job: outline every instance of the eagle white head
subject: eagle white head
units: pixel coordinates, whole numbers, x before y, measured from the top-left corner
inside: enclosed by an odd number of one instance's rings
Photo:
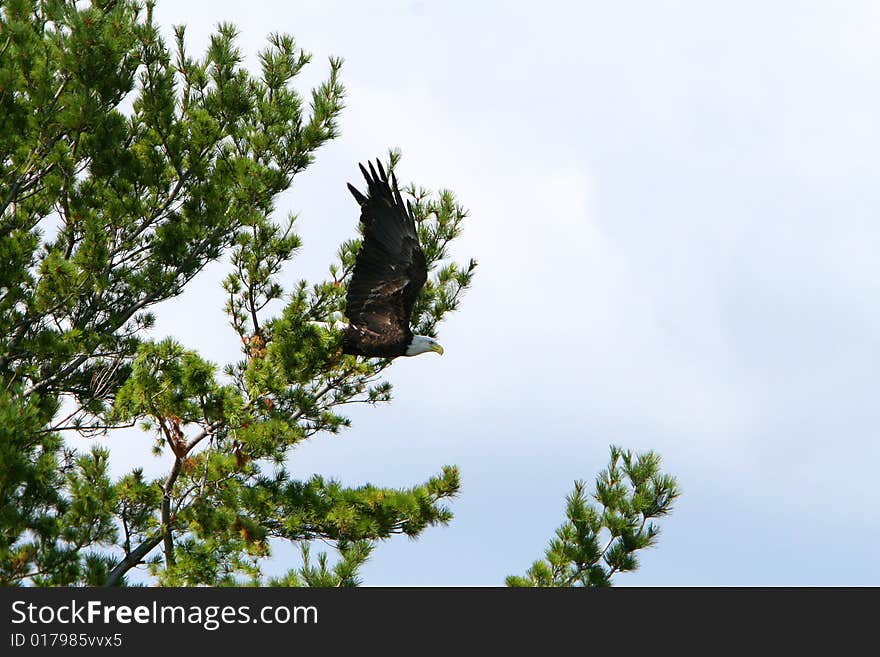
[[[405,353],[406,356],[414,356],[423,353],[434,351],[441,355],[444,353],[444,349],[435,339],[428,336],[418,335],[414,335]]]

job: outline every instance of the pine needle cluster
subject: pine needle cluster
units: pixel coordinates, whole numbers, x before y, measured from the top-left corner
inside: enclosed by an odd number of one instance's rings
[[[612,445],[609,465],[597,477],[593,493],[588,495],[585,482],[577,481],[571,494],[567,497],[566,520],[557,530],[545,553],[545,558],[535,562],[523,576],[510,576],[505,580],[509,587],[609,587],[615,574],[637,570],[638,565],[637,552],[654,546],[660,530],[654,520],[669,514],[680,491],[675,478],[660,471],[660,456],[651,451],[637,455]]]

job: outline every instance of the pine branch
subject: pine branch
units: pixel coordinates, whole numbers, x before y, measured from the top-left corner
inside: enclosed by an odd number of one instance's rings
[[[128,553],[113,569],[109,574],[105,584],[107,587],[117,586],[128,571],[142,562],[145,557],[157,546],[164,540],[165,532],[160,530],[152,536],[144,541],[134,550]]]

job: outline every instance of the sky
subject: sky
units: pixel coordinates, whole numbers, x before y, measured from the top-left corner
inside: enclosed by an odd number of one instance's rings
[[[879,187],[875,181],[880,149],[880,6],[872,2],[480,2],[173,2],[160,0],[155,15],[166,30],[185,22],[191,54],[201,52],[218,21],[232,21],[240,30],[239,46],[252,69],[270,31],[290,32],[314,58],[299,86],[306,91],[326,74],[328,55],[343,56],[347,106],[340,119],[341,134],[278,201],[278,217],[297,212],[304,248],[285,273],[291,281],[322,278],[339,243],[355,235],[357,212],[344,183],[359,181],[357,163],[401,148],[400,179],[453,190],[471,214],[452,255],[481,262],[472,288],[438,335],[447,353],[397,360],[388,375],[396,394],[392,404],[354,409],[352,428],[337,436],[319,436],[292,452],[289,467],[298,478],[320,473],[352,485],[408,486],[426,480],[446,464],[459,465],[464,483],[449,526],[428,529],[415,541],[399,536],[379,545],[362,572],[365,585],[501,585],[508,574],[521,574],[540,556],[563,517],[564,498],[575,479],[591,480],[607,462],[609,444],[658,452],[684,491],[653,549],[642,554],[639,571],[617,577],[617,585],[880,585],[878,489],[880,349]],[[237,339],[222,312],[224,262],[210,265],[185,294],[157,308],[156,338],[170,334],[218,364],[239,358]],[[123,465],[151,463],[161,473],[146,435],[128,434],[112,444]],[[279,551],[270,568],[295,566],[290,552]]]

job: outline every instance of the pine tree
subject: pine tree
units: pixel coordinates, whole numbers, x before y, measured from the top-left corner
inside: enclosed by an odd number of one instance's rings
[[[660,529],[652,520],[669,514],[680,491],[675,478],[660,471],[660,457],[652,451],[637,455],[612,445],[609,465],[598,475],[592,497],[601,507],[591,504],[583,481],[575,481],[574,490],[567,498],[566,520],[557,530],[546,551],[545,559],[536,561],[523,576],[509,576],[505,582],[512,587],[610,587],[614,575],[635,570],[639,565],[635,552],[654,546]]]
[[[68,0],[7,0],[0,5],[0,463],[0,585],[123,585],[144,562],[158,584],[353,585],[374,544],[394,534],[418,535],[428,526],[448,523],[452,514],[444,503],[460,489],[454,466],[411,488],[351,487],[317,476],[302,482],[291,478],[285,466],[290,448],[320,432],[338,432],[350,424],[342,412],[347,404],[388,402],[392,387],[380,377],[391,361],[341,355],[338,336],[308,323],[327,320],[344,306],[345,288],[359,243],[355,237],[342,245],[327,280],[284,287],[278,275],[300,247],[293,216],[277,221],[274,201],[313,160],[317,148],[335,136],[344,98],[339,59],[330,59],[328,77],[304,99],[293,83],[310,58],[289,35],[271,34],[257,75],[244,69],[233,26],[221,23],[201,58],[187,52],[183,26],[169,47],[152,18],[153,5],[126,0],[95,0],[88,6]],[[242,358],[221,369],[175,339],[148,340],[154,306],[179,294],[208,262],[229,255],[233,269],[223,283],[231,326],[241,339]],[[450,262],[447,250],[467,215],[450,191],[433,194],[412,184],[405,192],[413,202],[431,275],[414,312],[417,332],[431,335],[469,285],[476,265]],[[98,446],[82,454],[64,443],[68,433],[94,436],[137,425],[153,437],[156,452],[172,455],[173,466],[155,481],[138,468],[115,480],[109,476],[110,451]],[[269,582],[260,569],[274,538],[306,545],[303,566]],[[318,538],[339,548],[335,567],[322,554],[316,565],[308,558],[307,543]]]

